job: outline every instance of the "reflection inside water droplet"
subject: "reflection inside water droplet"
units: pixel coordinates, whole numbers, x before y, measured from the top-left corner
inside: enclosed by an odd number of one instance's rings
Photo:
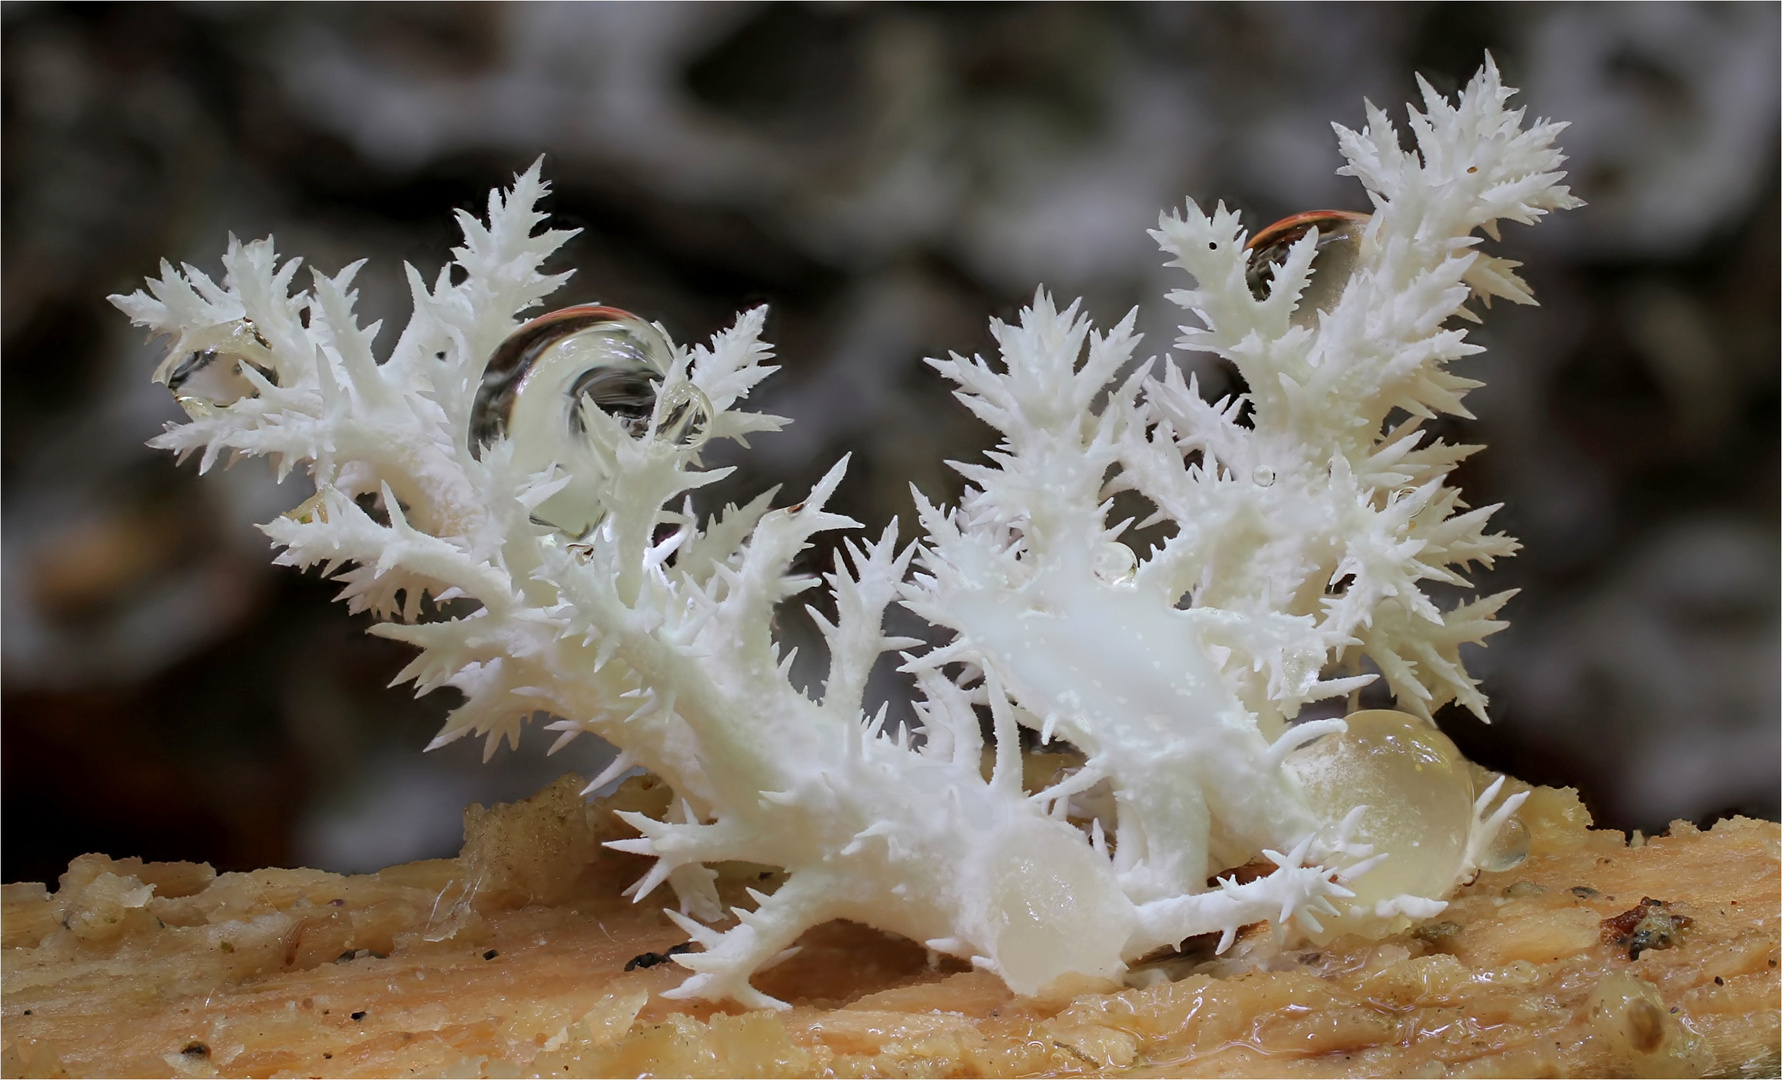
[[[631,438],[642,438],[647,431],[661,374],[652,366],[620,359],[610,363],[599,363],[578,375],[563,395],[572,406],[567,413],[567,429],[571,435],[584,435],[586,424],[582,409],[573,405],[585,399],[616,420]],[[587,342],[578,335],[562,342],[564,354],[574,360],[576,352],[585,352]]]
[[[1097,578],[1107,584],[1121,584],[1131,582],[1136,576],[1137,559],[1132,550],[1125,544],[1115,541],[1103,543],[1094,556],[1092,568]]]
[[[479,453],[482,447],[511,434],[521,463],[542,468],[561,457],[562,440],[586,433],[579,403],[585,398],[620,423],[633,439],[646,433],[658,386],[670,367],[671,351],[657,329],[622,309],[589,305],[562,309],[534,319],[509,335],[488,360],[472,411],[470,433],[473,453]]]
[[[1531,844],[1531,835],[1526,825],[1518,817],[1510,817],[1505,821],[1492,841],[1480,858],[1480,869],[1491,872],[1500,872],[1515,868],[1523,863],[1528,856]]]
[[[231,323],[220,335],[214,329],[205,336],[221,343],[204,345],[163,366],[161,379],[191,419],[201,419],[214,415],[218,409],[258,394],[258,389],[244,372],[244,367],[250,368],[263,379],[277,385],[276,375],[270,364],[269,345],[250,320],[243,318]]]
[[[703,392],[684,381],[668,388],[659,406],[658,399],[672,366],[672,347],[657,329],[635,315],[616,308],[590,305],[561,309],[527,323],[504,340],[487,362],[468,426],[473,455],[480,457],[483,448],[501,439],[511,440],[515,463],[526,472],[540,472],[556,464],[572,471],[571,484],[535,509],[534,518],[574,536],[584,535],[600,517],[600,479],[594,476],[575,476],[578,462],[587,468],[591,425],[600,413],[615,420],[627,437],[637,440],[649,437],[652,418],[657,419],[656,437],[685,449],[696,449],[708,435],[713,411]]]
[[[1245,246],[1251,255],[1245,280],[1253,296],[1260,301],[1271,295],[1275,274],[1286,259],[1290,248],[1315,228],[1319,233],[1307,283],[1290,320],[1296,325],[1314,326],[1318,312],[1330,310],[1340,297],[1357,264],[1370,215],[1346,211],[1322,210],[1292,215],[1258,232]]]

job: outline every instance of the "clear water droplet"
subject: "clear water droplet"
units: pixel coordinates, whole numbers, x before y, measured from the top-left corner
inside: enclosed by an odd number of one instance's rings
[[[1310,277],[1291,318],[1294,325],[1315,326],[1317,312],[1330,310],[1337,303],[1359,259],[1361,244],[1370,215],[1346,211],[1318,210],[1289,216],[1258,232],[1245,246],[1251,256],[1246,272],[1246,282],[1256,300],[1264,300],[1271,294],[1274,277],[1292,245],[1316,228],[1319,234],[1310,268]]]
[[[656,328],[631,313],[605,306],[583,305],[547,313],[515,330],[495,350],[486,366],[472,410],[469,433],[473,452],[511,434],[520,463],[541,468],[562,457],[563,440],[586,432],[580,404],[584,398],[618,421],[634,439],[646,432],[658,387],[669,367],[671,350]]]
[[[269,345],[250,320],[245,318],[235,321],[220,333],[213,329],[205,334],[205,339],[216,342],[190,351],[164,365],[161,379],[191,419],[201,419],[215,415],[217,410],[258,394],[257,388],[244,372],[244,365],[275,386],[278,378],[270,365]]]
[[[1130,582],[1136,577],[1137,559],[1132,550],[1125,544],[1115,541],[1103,543],[1094,556],[1092,568],[1097,578],[1107,584],[1122,584]]]
[[[527,472],[541,472],[555,464],[570,467],[586,458],[589,425],[600,413],[613,419],[630,439],[648,438],[652,416],[661,416],[657,436],[682,447],[696,447],[708,434],[713,410],[703,394],[690,384],[671,389],[659,412],[657,399],[672,365],[672,349],[659,330],[635,315],[616,308],[586,304],[549,313],[518,328],[498,346],[488,362],[472,409],[469,432],[473,455],[499,440],[510,439],[515,464]],[[577,478],[534,510],[533,518],[576,537],[585,535],[601,517],[601,480],[591,476]]]
[[[1266,487],[1272,486],[1277,478],[1274,470],[1266,466],[1257,466],[1252,472],[1252,480],[1257,486]]]
[[[695,449],[704,443],[708,435],[713,413],[709,400],[699,388],[691,383],[682,383],[669,391],[664,397],[658,431],[658,436],[686,449]]]
[[[1490,872],[1500,872],[1509,870],[1521,865],[1527,858],[1530,850],[1531,836],[1528,828],[1519,818],[1512,816],[1505,821],[1480,858],[1480,869]]]
[[[1442,899],[1454,886],[1470,835],[1474,794],[1470,773],[1459,749],[1434,726],[1410,714],[1388,710],[1369,710],[1346,716],[1347,732],[1320,738],[1289,755],[1284,766],[1296,778],[1313,811],[1330,826],[1340,822],[1357,804],[1367,807],[1351,839],[1389,857],[1350,884],[1357,894],[1350,904],[1370,909],[1379,901],[1403,894]]]

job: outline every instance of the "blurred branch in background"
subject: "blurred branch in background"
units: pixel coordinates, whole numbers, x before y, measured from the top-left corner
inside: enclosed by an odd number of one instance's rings
[[[1473,505],[1507,502],[1498,519],[1526,548],[1481,584],[1524,589],[1507,611],[1514,624],[1478,659],[1497,722],[1439,719],[1476,759],[1536,781],[1578,785],[1605,824],[1654,830],[1673,818],[1778,812],[1778,23],[1776,6],[1382,6],[423,5],[157,7],[14,5],[4,7],[4,401],[4,880],[52,879],[81,851],[209,860],[226,869],[301,862],[346,871],[453,851],[464,802],[521,796],[562,771],[600,764],[586,740],[547,762],[541,738],[483,768],[472,745],[420,754],[448,704],[383,688],[405,657],[328,601],[334,587],[269,565],[266,540],[251,528],[309,494],[251,464],[203,479],[142,446],[179,409],[148,377],[158,357],[102,299],[135,287],[163,254],[213,268],[225,234],[267,235],[326,271],[369,253],[362,309],[390,319],[406,308],[401,262],[432,275],[454,241],[449,218],[544,152],[558,220],[583,229],[564,262],[578,271],[561,302],[601,300],[662,320],[681,340],[701,340],[743,307],[767,301],[784,371],[764,386],[762,408],[796,418],[787,433],[760,439],[712,502],[808,484],[843,451],[856,454],[845,511],[875,527],[911,512],[907,484],[952,499],[958,483],[941,462],[978,455],[990,440],[920,360],[987,347],[986,316],[1009,316],[1041,281],[1109,323],[1138,303],[1150,352],[1167,351],[1175,332],[1148,226],[1185,195],[1237,204],[1254,227],[1310,207],[1366,208],[1338,165],[1329,120],[1358,124],[1363,95],[1397,110],[1419,70],[1446,92],[1491,49],[1533,113],[1568,119],[1573,188],[1592,205],[1502,246],[1524,261],[1544,307],[1495,311],[1483,329],[1475,422],[1445,424],[1447,434],[1489,444],[1460,478]],[[1232,389],[1230,373],[1188,356],[1210,394]],[[784,633],[809,635],[801,614],[786,612]]]

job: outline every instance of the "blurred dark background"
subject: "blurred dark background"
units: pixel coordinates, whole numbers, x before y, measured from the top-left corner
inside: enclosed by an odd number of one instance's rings
[[[521,796],[563,771],[598,765],[591,739],[547,762],[542,735],[485,768],[472,741],[422,755],[449,702],[384,688],[405,657],[332,602],[333,585],[274,566],[253,527],[308,495],[302,479],[275,486],[261,462],[199,477],[142,444],[180,412],[148,376],[160,354],[103,297],[135,288],[163,255],[214,270],[226,235],[277,235],[282,249],[328,271],[368,254],[361,312],[384,319],[386,348],[405,316],[404,259],[431,277],[457,237],[450,219],[544,152],[556,219],[584,230],[556,263],[578,271],[560,301],[602,300],[663,320],[682,341],[700,340],[763,300],[784,369],[758,395],[761,407],[797,419],[785,434],[760,438],[725,494],[748,495],[780,481],[796,494],[844,451],[856,454],[845,510],[876,527],[909,509],[908,482],[950,500],[959,484],[940,462],[979,453],[990,441],[921,358],[988,348],[987,317],[1010,317],[1040,282],[1109,324],[1140,303],[1148,353],[1170,349],[1179,317],[1147,228],[1185,196],[1240,206],[1254,228],[1299,209],[1367,207],[1358,184],[1341,177],[1329,121],[1359,126],[1364,95],[1401,114],[1417,71],[1452,92],[1491,50],[1531,112],[1565,119],[1572,187],[1591,205],[1505,237],[1545,306],[1496,308],[1474,338],[1491,349],[1467,367],[1489,381],[1448,435],[1490,444],[1459,477],[1471,503],[1507,502],[1496,520],[1526,547],[1481,583],[1524,590],[1507,611],[1514,625],[1470,660],[1493,698],[1493,726],[1444,713],[1442,725],[1477,759],[1535,781],[1577,785],[1603,824],[1653,830],[1673,819],[1778,813],[1778,6],[1194,5],[6,5],[3,9],[3,356],[4,880],[51,880],[79,852],[210,860],[224,870],[297,863],[352,870],[455,851],[464,802]],[[1214,391],[1230,386],[1216,366],[1192,360]]]

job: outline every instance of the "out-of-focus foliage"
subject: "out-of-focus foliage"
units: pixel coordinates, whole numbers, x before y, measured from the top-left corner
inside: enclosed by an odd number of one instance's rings
[[[202,262],[224,232],[278,238],[328,271],[371,251],[360,281],[367,320],[400,309],[402,259],[430,272],[447,258],[449,207],[468,207],[542,151],[555,182],[552,214],[584,229],[563,259],[578,271],[563,302],[596,299],[640,312],[697,341],[761,299],[784,366],[759,405],[797,422],[759,440],[714,501],[815,481],[822,463],[854,451],[855,501],[835,507],[877,530],[893,513],[911,520],[907,482],[948,500],[959,490],[942,460],[975,457],[989,440],[921,358],[988,348],[984,315],[1008,315],[1042,281],[1107,323],[1141,300],[1142,354],[1166,350],[1176,333],[1145,228],[1185,195],[1235,197],[1253,228],[1300,209],[1352,206],[1326,122],[1364,95],[1392,108],[1413,95],[1410,70],[1451,92],[1489,47],[1533,114],[1566,117],[1572,186],[1591,206],[1505,244],[1525,254],[1542,308],[1500,311],[1480,331],[1490,383],[1469,400],[1479,422],[1439,425],[1445,437],[1492,447],[1463,466],[1457,483],[1526,546],[1480,587],[1522,588],[1491,648],[1468,661],[1494,700],[1491,729],[1450,710],[1437,719],[1476,758],[1532,780],[1578,784],[1605,823],[1646,828],[1734,809],[1777,814],[1778,23],[1775,6],[903,7],[633,5],[150,7],[13,6],[4,9],[3,223],[4,740],[5,879],[52,877],[80,851],[212,860],[227,868],[300,861],[356,869],[452,849],[464,800],[513,796],[596,761],[503,754],[504,770],[478,771],[473,750],[418,756],[444,705],[383,689],[405,655],[326,606],[333,588],[268,565],[264,538],[247,527],[307,495],[250,463],[201,484],[142,445],[179,409],[147,376],[159,354],[103,304],[172,252]],[[1201,364],[1207,393],[1230,388],[1231,372]]]

